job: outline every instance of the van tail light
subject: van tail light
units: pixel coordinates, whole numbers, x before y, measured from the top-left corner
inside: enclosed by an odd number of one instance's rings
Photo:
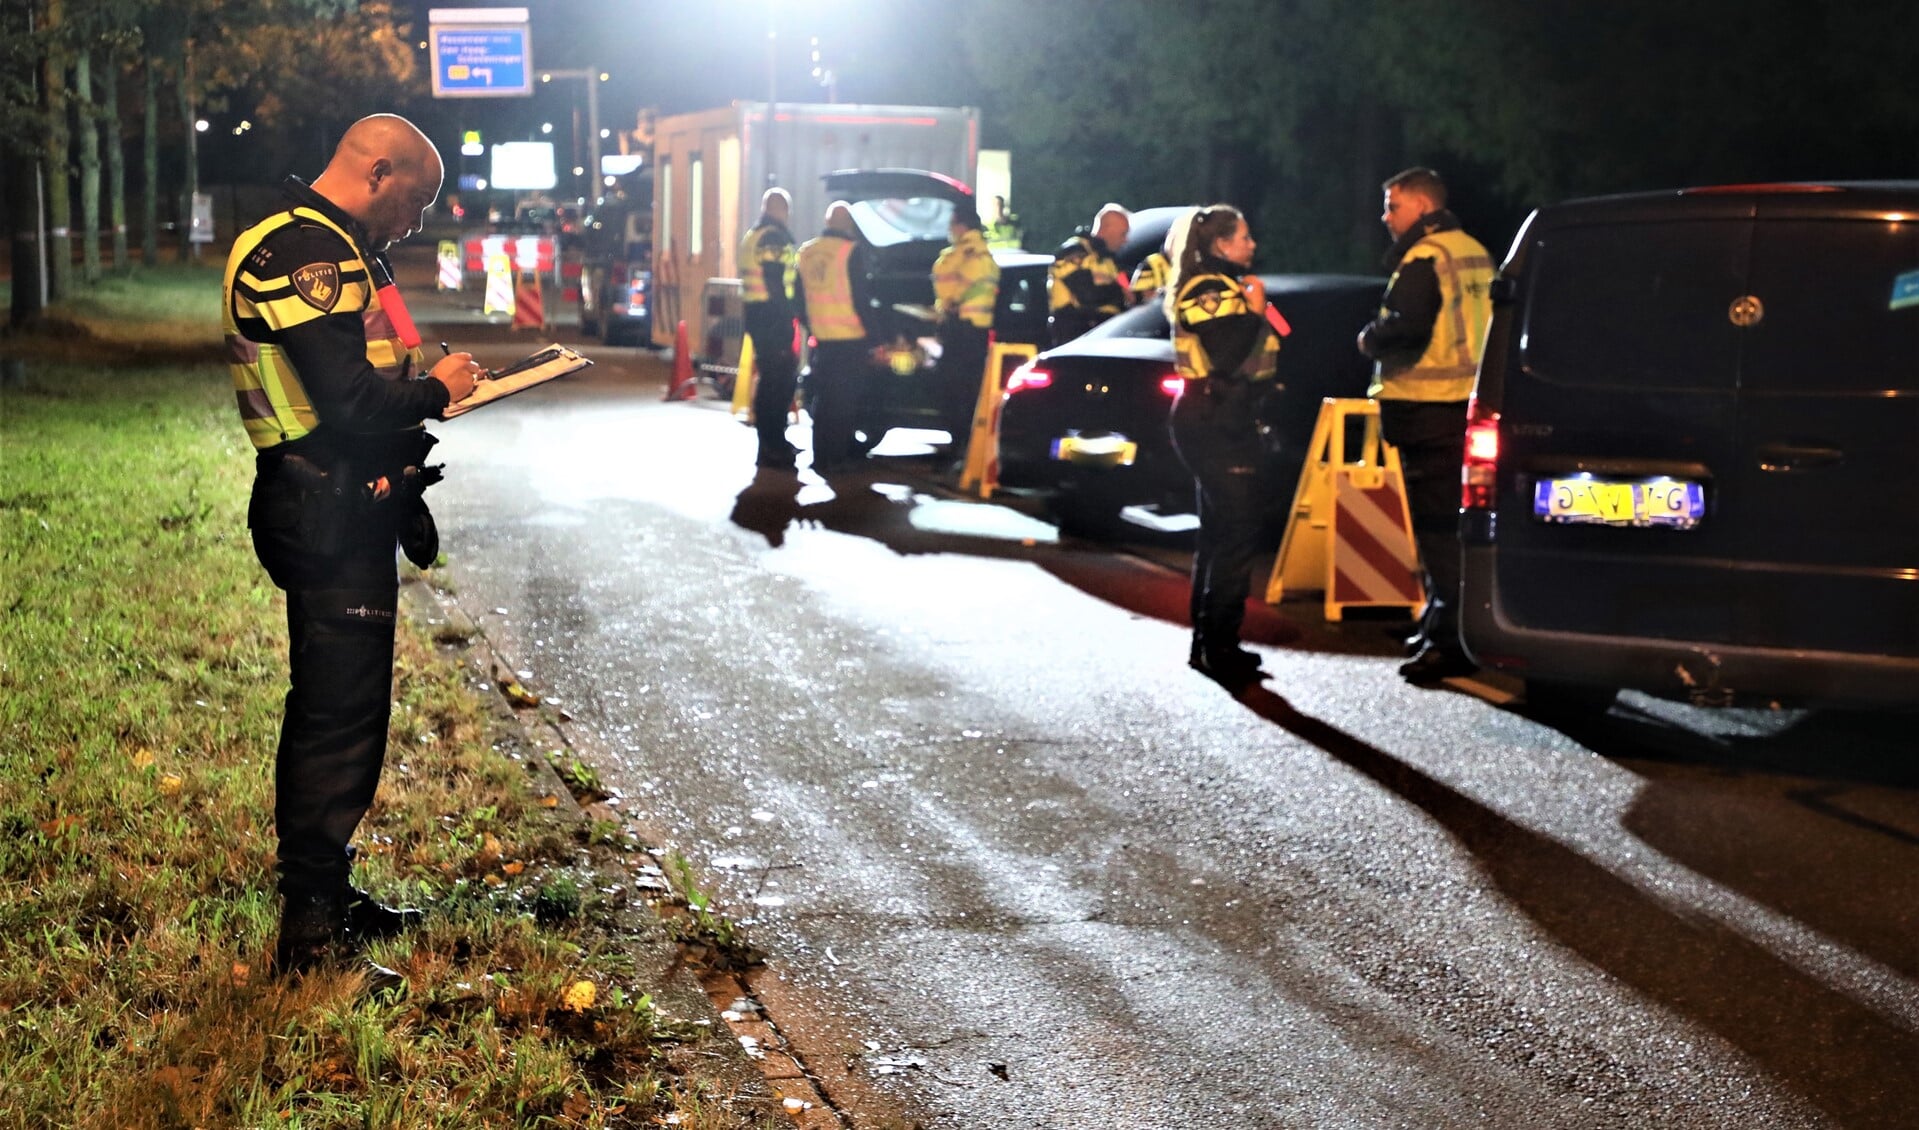
[[[1005,391],[1008,396],[1023,391],[1046,388],[1051,385],[1053,378],[1049,370],[1038,368],[1030,362],[1018,367],[1009,377]]]
[[[1170,398],[1176,398],[1183,392],[1185,385],[1185,379],[1176,373],[1161,378],[1159,385],[1160,391]]]
[[[1489,510],[1493,508],[1500,450],[1499,417],[1498,413],[1478,414],[1476,400],[1469,409],[1462,473],[1461,507],[1465,510]]]

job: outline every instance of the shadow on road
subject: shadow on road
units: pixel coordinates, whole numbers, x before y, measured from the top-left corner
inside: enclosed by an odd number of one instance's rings
[[[1772,1076],[1848,1127],[1908,1127],[1919,1106],[1919,1037],[1720,924],[1664,903],[1562,844],[1518,825],[1422,771],[1320,720],[1301,713],[1280,696],[1255,685],[1237,696],[1254,713],[1317,747],[1426,813],[1472,853],[1486,874],[1525,913],[1572,951],[1659,1004],[1698,1022],[1747,1054]]]
[[[923,478],[924,471],[871,462],[853,473],[831,477],[832,496],[821,501],[801,502],[807,483],[793,473],[761,470],[735,498],[729,520],[779,548],[792,528],[811,526],[872,540],[902,555],[943,553],[1029,562],[1076,589],[1127,612],[1181,626],[1188,625],[1190,588],[1187,577],[1163,561],[1155,562],[1130,554],[1120,546],[1064,544],[965,534],[915,521],[924,497],[908,488],[876,490],[875,483],[908,483]],[[1243,635],[1247,643],[1326,654],[1397,655],[1392,625],[1360,619],[1346,624],[1325,624],[1316,614],[1293,616],[1256,598],[1249,601]],[[1254,591],[1261,590],[1266,569],[1255,572]],[[1299,606],[1314,614],[1316,606]]]

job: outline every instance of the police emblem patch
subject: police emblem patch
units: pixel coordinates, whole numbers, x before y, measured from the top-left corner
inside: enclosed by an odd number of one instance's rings
[[[330,262],[317,262],[300,267],[291,274],[290,280],[296,292],[310,305],[324,312],[331,311],[337,303],[340,292],[340,277],[338,264]]]

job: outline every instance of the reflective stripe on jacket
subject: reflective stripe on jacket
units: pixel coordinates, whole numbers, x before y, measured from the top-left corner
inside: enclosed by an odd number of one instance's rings
[[[243,424],[256,449],[267,449],[302,438],[319,426],[320,420],[296,371],[280,346],[272,338],[273,333],[336,314],[359,314],[365,330],[367,360],[381,378],[394,381],[408,375],[423,359],[403,343],[387,314],[374,298],[374,287],[353,238],[331,219],[313,208],[297,205],[250,228],[237,239],[228,260],[224,281],[223,326],[229,367]],[[247,261],[260,244],[284,228],[301,223],[320,224],[340,237],[347,256],[332,264],[303,263],[287,275],[259,275],[249,268]],[[242,330],[242,323],[267,330],[259,341]]]
[[[798,255],[798,271],[803,284],[807,325],[813,336],[820,341],[859,340],[867,335],[855,305],[848,264],[855,246],[851,238],[832,232],[827,232],[801,246]]]
[[[1276,374],[1279,341],[1264,318],[1251,308],[1240,280],[1229,275],[1209,272],[1196,274],[1181,283],[1174,305],[1173,335],[1178,373],[1191,381],[1216,376],[1213,362],[1199,336],[1205,328],[1231,318],[1248,318],[1258,323],[1254,347],[1233,374],[1249,380],[1268,380]]]
[[[1368,395],[1385,399],[1438,402],[1464,401],[1471,395],[1481,352],[1491,317],[1490,286],[1495,274],[1494,264],[1485,247],[1463,231],[1455,229],[1432,232],[1417,241],[1402,258],[1393,278],[1408,261],[1429,260],[1438,282],[1441,303],[1428,344],[1418,360],[1408,367],[1389,369],[1384,363],[1378,364]]]
[[[956,313],[961,319],[978,328],[991,328],[998,291],[1000,270],[980,231],[968,230],[954,243],[940,254],[933,268],[933,282],[936,309],[942,314]]]

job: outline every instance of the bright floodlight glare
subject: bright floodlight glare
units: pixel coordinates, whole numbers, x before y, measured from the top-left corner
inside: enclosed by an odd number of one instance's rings
[[[206,132],[209,128],[209,122],[204,119],[198,119],[195,123],[195,128],[196,132]]]
[[[541,125],[541,132],[544,134],[550,134],[553,129],[552,123],[548,122]]]
[[[484,191],[488,186],[488,181],[484,178],[479,178],[475,181],[477,190]]]
[[[584,175],[584,168],[581,166],[575,166],[572,171],[572,173],[575,177]]]
[[[602,128],[600,131],[600,138],[605,139],[610,138],[610,129]]]
[[[609,73],[605,72],[600,72],[598,76],[599,81],[604,82],[609,81],[610,77]]]

